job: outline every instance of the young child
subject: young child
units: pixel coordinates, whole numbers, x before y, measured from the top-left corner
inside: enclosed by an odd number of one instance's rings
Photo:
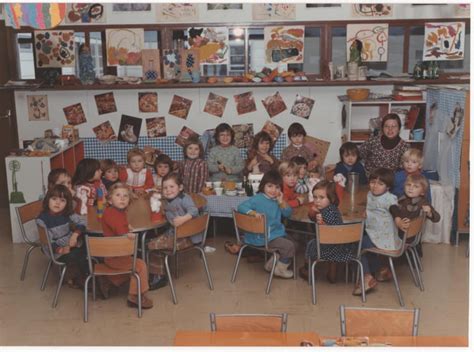
[[[127,208],[131,198],[129,186],[120,182],[111,186],[107,198],[109,206],[105,209],[102,220],[103,237],[127,235],[130,240],[134,240],[136,234],[130,232],[131,228],[128,222],[127,215]],[[106,276],[99,277],[99,287],[104,298],[107,299],[109,295],[110,284],[111,282],[114,286],[118,286],[130,280],[129,295],[128,293],[127,304],[131,307],[136,307],[138,304],[138,284],[136,278],[127,274],[122,275]],[[136,258],[136,271],[140,278],[141,284],[141,303],[143,309],[148,309],[153,307],[153,301],[145,295],[149,289],[147,269],[145,261]],[[113,257],[105,258],[104,262],[109,268],[118,269],[129,270],[133,264],[131,256],[121,256],[119,257]]]
[[[48,191],[43,201],[43,210],[36,220],[36,223],[46,228],[47,234],[51,241],[53,253],[50,253],[48,246],[43,246],[43,252],[63,263],[78,265],[82,277],[78,278],[82,284],[88,273],[88,266],[86,249],[81,237],[85,230],[85,221],[78,215],[73,213],[73,206],[72,195],[67,186],[59,184],[54,184]]]
[[[308,171],[308,177],[307,182],[308,188],[311,192],[308,192],[308,198],[309,202],[313,202],[314,199],[312,190],[314,189],[314,186],[324,179],[324,170],[322,166],[316,166]]]
[[[289,278],[293,277],[293,271],[288,269],[289,264],[295,253],[295,245],[293,241],[286,236],[285,228],[281,221],[282,216],[287,217],[291,216],[292,208],[283,199],[283,195],[281,191],[283,181],[281,175],[275,170],[271,170],[264,174],[259,186],[258,193],[254,196],[240,204],[237,210],[241,213],[259,217],[265,214],[267,226],[269,229],[269,239],[268,246],[278,251],[278,259],[274,273],[277,276],[284,278]],[[246,233],[244,236],[244,242],[253,245],[260,246],[264,246],[264,240],[262,236]],[[265,270],[271,271],[273,262],[271,257],[265,265]]]
[[[278,159],[271,154],[271,150],[273,149],[273,142],[271,137],[266,131],[261,131],[255,135],[253,140],[252,145],[248,152],[248,158],[246,162],[244,173],[247,175],[253,171],[257,166],[259,173],[265,173],[272,169],[276,169],[279,163]]]
[[[226,123],[221,123],[216,128],[214,137],[217,145],[210,149],[208,160],[208,164],[211,180],[212,181],[233,181],[238,182],[241,178],[241,173],[244,167],[244,162],[240,155],[240,151],[234,144],[234,132],[230,125]]]
[[[167,281],[164,262],[164,258],[158,250],[163,249],[173,249],[174,228],[181,225],[199,215],[198,209],[190,196],[184,193],[184,186],[181,177],[176,173],[171,173],[164,177],[162,184],[162,193],[165,200],[164,205],[164,211],[167,219],[171,226],[165,233],[151,240],[148,244],[148,248],[151,250],[149,254],[150,288],[152,290],[160,288],[166,285]],[[177,239],[177,249],[180,250],[190,247],[195,243],[200,243],[202,240],[202,235],[198,234],[190,238]]]
[[[108,190],[112,185],[118,182],[119,182],[119,168],[115,161],[111,159],[104,159],[100,161],[100,162],[102,173],[102,182]]]
[[[142,193],[146,191],[154,188],[154,184],[152,174],[150,170],[145,167],[145,155],[144,151],[138,148],[133,148],[127,153],[127,157],[128,167],[119,169],[119,177],[120,181],[125,183],[131,187],[132,191]]]
[[[294,163],[296,167],[297,181],[295,188],[295,193],[300,194],[306,195],[308,194],[310,190],[307,183],[308,179],[307,174],[307,168],[308,164],[306,160],[302,157],[296,156],[291,159],[291,163],[292,161]]]
[[[159,154],[154,163],[154,167],[156,174],[153,175],[153,179],[155,187],[161,193],[162,179],[171,172],[172,172],[173,168],[173,162],[171,158],[167,155],[165,154]]]
[[[360,162],[359,150],[356,144],[351,142],[347,142],[341,145],[339,150],[340,160],[336,165],[334,173],[335,174],[341,173],[348,180],[348,174],[351,172],[357,173],[359,176],[359,184],[363,185],[367,185],[367,179],[364,167]]]
[[[426,177],[426,173],[422,170],[423,160],[423,155],[421,150],[414,148],[410,148],[403,154],[402,159],[403,170],[400,170],[395,173],[394,186],[392,190],[393,194],[400,198],[404,195],[404,185],[408,175],[422,175]],[[428,202],[431,203],[431,194],[429,182],[425,194],[425,196]]]
[[[284,162],[280,164],[280,165],[278,170],[282,178],[283,182],[283,199],[287,202],[290,207],[294,208],[299,206],[303,204],[305,200],[305,196],[296,194],[295,189],[297,182],[296,165],[292,162]]]
[[[183,181],[184,187],[184,191],[187,193],[200,193],[209,177],[208,167],[207,163],[204,159],[204,149],[202,143],[197,139],[190,139],[183,149],[184,160],[178,163],[178,172]]]
[[[304,141],[306,134],[304,127],[299,123],[292,123],[288,129],[288,136],[291,142],[283,151],[281,156],[281,160],[289,162],[293,157],[298,156],[303,157],[308,163],[310,169],[316,166],[313,153],[304,145]]]
[[[101,170],[99,161],[95,159],[89,159],[87,158],[80,161],[77,167],[74,175],[72,181],[75,188],[79,211],[80,215],[87,215],[88,207],[92,207],[97,199],[106,199],[107,191],[101,180],[102,171]]]

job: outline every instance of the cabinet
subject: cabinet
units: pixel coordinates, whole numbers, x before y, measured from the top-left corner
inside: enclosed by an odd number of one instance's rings
[[[73,175],[77,165],[84,157],[84,142],[78,141],[59,152],[48,156],[41,157],[11,156],[5,158],[8,191],[9,193],[11,230],[12,234],[12,242],[17,243],[22,242],[22,238],[15,208],[23,204],[31,202],[42,198],[47,190],[47,178],[50,171],[56,168],[64,168],[72,175]]]

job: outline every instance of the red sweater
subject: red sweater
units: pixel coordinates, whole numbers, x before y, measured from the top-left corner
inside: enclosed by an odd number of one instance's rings
[[[295,192],[295,187],[291,187],[291,188],[285,184],[283,184],[283,198],[287,203],[290,207],[294,208],[299,206],[300,204],[297,198],[297,194]]]
[[[112,206],[110,206],[105,209],[102,219],[102,223],[103,233],[104,237],[125,235],[130,232],[129,227],[126,210],[121,210],[116,208]]]
[[[134,190],[146,190],[154,188],[154,183],[152,174],[149,169],[143,169],[138,172],[134,172],[129,168],[119,168],[119,177],[120,181],[125,183],[130,186]]]

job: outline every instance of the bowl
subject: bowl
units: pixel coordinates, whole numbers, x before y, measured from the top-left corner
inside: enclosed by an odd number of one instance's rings
[[[350,89],[347,89],[347,95],[351,101],[358,101],[367,100],[368,96],[369,98],[370,89],[362,88],[354,88]]]
[[[114,75],[105,75],[101,77],[100,76],[99,80],[101,83],[108,84],[114,84],[116,81],[117,77]]]
[[[235,196],[237,195],[237,191],[235,190],[226,190],[226,195],[231,196]]]

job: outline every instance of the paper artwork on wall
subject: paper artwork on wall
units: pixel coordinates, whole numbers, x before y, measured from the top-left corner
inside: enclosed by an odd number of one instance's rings
[[[186,39],[186,48],[197,49],[199,50],[199,58],[201,64],[228,64],[229,58],[229,31],[227,27],[212,27],[196,28],[188,28]]]
[[[279,92],[274,93],[276,94],[266,97],[263,101],[262,99],[262,104],[263,104],[267,112],[271,118],[279,114],[287,109],[287,107],[283,99],[279,93]]]
[[[199,49],[182,49],[180,53],[181,59],[181,66],[180,70],[181,72],[180,77],[180,81],[188,82],[193,81],[193,77],[200,77],[200,70]]]
[[[20,29],[21,26],[29,26],[36,29],[50,29],[59,25],[63,20],[66,14],[66,3],[49,3],[45,2],[43,3],[14,3],[4,4],[4,15],[6,26],[10,26],[16,29]]]
[[[269,64],[282,62],[283,63],[303,63],[304,41],[304,36],[305,30],[304,26],[275,26],[277,27],[268,26],[264,28],[265,63]]]
[[[177,117],[184,119],[186,119],[188,115],[192,102],[192,100],[185,98],[180,96],[174,95],[168,113]]]
[[[228,99],[228,98],[221,96],[218,95],[214,93],[210,92],[204,108],[204,112],[206,112],[214,116],[221,118],[223,115]]]
[[[124,142],[132,144],[138,144],[138,139],[140,135],[140,131],[142,122],[141,118],[126,115],[122,114],[118,136],[118,140]]]
[[[158,22],[192,22],[198,20],[198,5],[200,4],[194,3],[156,3],[157,14],[157,18]]]
[[[175,143],[183,147],[185,146],[188,140],[193,139],[198,139],[200,135],[188,127],[184,126],[181,130],[175,141]]]
[[[375,3],[362,3],[358,4],[352,4],[352,13],[354,17],[388,17],[392,16],[393,8],[393,4]]]
[[[136,12],[141,11],[139,12],[147,11],[151,11],[151,3],[114,3],[112,7],[112,11],[117,12]]]
[[[99,116],[100,115],[115,112],[117,111],[116,105],[113,92],[109,92],[107,93],[96,95],[94,96]]]
[[[339,4],[320,4],[310,3],[306,3],[306,8],[321,8],[336,7],[340,7],[343,5]]]
[[[65,22],[70,24],[81,23],[105,23],[105,10],[103,4],[95,3],[67,3],[67,13],[65,17]]]
[[[363,62],[383,62],[387,61],[388,55],[388,34],[389,24],[380,24],[366,23],[364,24],[348,24],[347,29],[346,48],[347,62],[350,58],[350,49],[355,40],[359,40],[362,44],[361,58]]]
[[[48,121],[49,117],[48,102],[47,95],[28,95],[27,97],[28,111],[28,115],[29,121]]]
[[[253,124],[238,124],[236,125],[232,125],[232,129],[234,130],[234,143],[236,147],[241,148],[247,148],[251,147],[254,135]]]
[[[423,56],[423,60],[431,61],[448,60],[463,60],[464,56],[465,28],[465,22],[446,22],[444,23],[425,23],[425,31]]]
[[[83,123],[87,122],[84,111],[83,111],[81,103],[76,103],[78,104],[71,105],[63,108],[67,122],[71,125],[79,125]]]
[[[318,163],[318,165],[324,165],[325,160],[330,146],[330,142],[326,141],[313,137],[309,136],[305,136],[305,141],[304,145],[311,151],[313,155],[313,159],[315,159]]]
[[[295,4],[283,3],[259,3],[257,4],[252,4],[252,16],[253,20],[295,20]]]
[[[163,71],[164,79],[169,80],[177,79],[180,75],[181,58],[180,54],[178,50],[168,50],[163,50]]]
[[[141,52],[144,47],[144,30],[141,28],[117,28],[113,29],[106,29],[107,60],[107,66],[132,65],[142,65]]]
[[[165,117],[156,117],[152,118],[147,118],[146,120],[147,136],[150,138],[163,137],[167,135]]]
[[[117,140],[117,137],[109,120],[93,128],[93,132],[94,132],[98,140],[103,144],[105,144],[109,142]]]
[[[302,96],[297,94],[296,97],[294,104],[291,110],[291,114],[300,117],[307,119],[308,119],[311,114],[311,112],[315,102],[313,99],[305,97]]]
[[[158,96],[156,92],[139,92],[138,95],[138,101],[139,111],[145,113],[158,112]]]
[[[235,100],[238,115],[240,115],[256,111],[256,106],[254,98],[252,92],[248,92],[237,95],[234,95],[234,102]]]
[[[160,61],[160,53],[159,49],[143,49],[141,53],[142,57],[142,64],[143,80],[148,81],[155,81],[161,78]]]
[[[51,67],[75,67],[75,61],[74,31],[34,31],[35,41],[36,66],[40,68]]]
[[[455,16],[462,17],[470,17],[470,4],[466,3],[464,4],[453,4],[454,7],[455,5]]]
[[[275,143],[278,139],[280,136],[283,130],[284,129],[280,126],[268,120],[267,120],[262,128],[262,131],[264,131],[268,133],[272,139],[273,143]]]
[[[243,4],[241,3],[208,3],[207,5],[207,9],[208,11],[215,10],[242,10],[243,8]]]

